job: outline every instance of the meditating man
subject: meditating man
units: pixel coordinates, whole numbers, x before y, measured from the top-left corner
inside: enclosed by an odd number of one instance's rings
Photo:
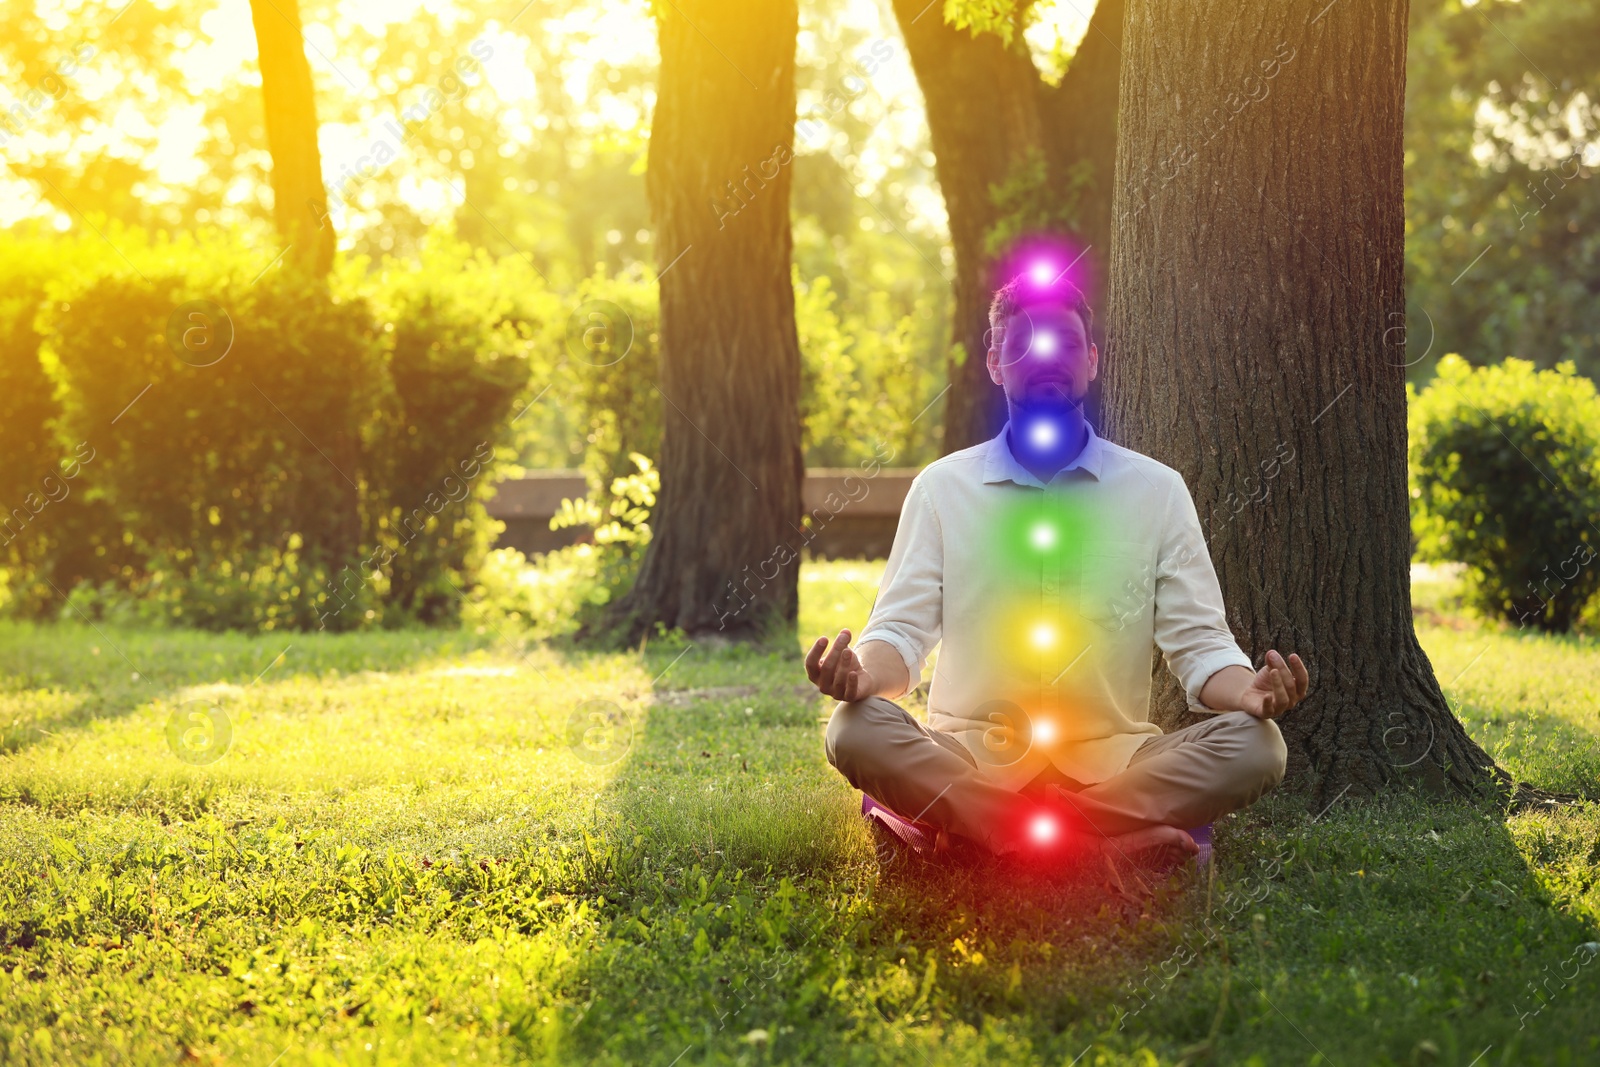
[[[1310,678],[1299,656],[1269,651],[1259,671],[1239,648],[1227,624],[1222,599],[1191,495],[1176,470],[1098,437],[1081,410],[1100,355],[1090,340],[1091,312],[1080,291],[1050,269],[1037,267],[1001,287],[993,299],[987,367],[1006,397],[1009,421],[998,437],[930,463],[910,486],[875,606],[855,649],[849,631],[816,640],[805,661],[809,679],[837,704],[826,729],[826,757],[865,797],[862,810],[888,809],[909,838],[938,852],[962,837],[1000,855],[1093,849],[1130,855],[1147,850],[1179,856],[1200,851],[1190,831],[1255,801],[1283,778],[1286,750],[1275,720],[1304,698]],[[1153,647],[1159,647],[1194,710],[1215,713],[1193,726],[1165,735],[1149,718]],[[942,639],[923,724],[892,701],[917,685],[930,652]]]

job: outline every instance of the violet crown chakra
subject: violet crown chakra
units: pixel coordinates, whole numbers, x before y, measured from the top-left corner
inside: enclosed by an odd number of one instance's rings
[[[1013,248],[996,263],[995,288],[1012,279],[1023,279],[1036,294],[1058,288],[1063,291],[1076,290],[1086,295],[1090,293],[1087,248],[1082,248],[1070,241],[1049,235],[1034,235],[1019,240]]]

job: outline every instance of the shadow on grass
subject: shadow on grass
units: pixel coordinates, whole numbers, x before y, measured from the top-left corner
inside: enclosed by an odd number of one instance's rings
[[[670,685],[660,685],[609,788],[606,804],[616,813],[614,834],[631,842],[654,877],[643,877],[614,940],[588,975],[597,999],[579,1030],[593,1053],[632,1062],[732,1058],[770,1043],[792,1059],[836,1055],[844,1045],[877,1053],[936,1024],[978,1031],[988,1016],[1026,1018],[1028,1030],[1059,1031],[1077,1006],[1125,975],[1127,957],[1143,958],[1172,939],[1165,918],[1173,910],[1174,888],[1160,884],[1152,894],[1108,895],[1103,869],[1072,870],[1058,876],[1002,871],[987,865],[881,875],[853,793],[821,757],[821,732],[828,703],[798,683],[794,660],[717,653],[673,670]]]
[[[321,677],[365,671],[415,671],[490,645],[487,639],[457,631],[411,630],[358,633],[257,634],[138,630],[67,623],[45,624],[0,621],[0,711],[17,694],[27,694],[14,713],[0,715],[0,754],[13,753],[96,720],[118,717],[187,688],[210,685],[249,686],[303,676]]]
[[[1411,797],[1342,803],[1315,818],[1296,795],[1280,796],[1220,825],[1215,866],[1118,893],[1097,867],[1044,876],[984,865],[880,874],[851,792],[822,758],[823,701],[796,691],[794,665],[707,656],[657,689],[607,790],[608,836],[630,855],[627,891],[606,891],[609,933],[581,971],[588,1005],[570,1035],[586,1059],[652,1063],[750,1062],[1065,1063],[1416,1063],[1575,1063],[1598,1050],[1588,1011],[1598,979],[1594,859],[1600,856],[1600,818],[1594,808],[1518,817]]]

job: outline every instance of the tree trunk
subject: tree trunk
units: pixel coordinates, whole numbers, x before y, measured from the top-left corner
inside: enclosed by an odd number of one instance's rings
[[[653,535],[634,587],[609,613],[605,628],[631,640],[660,622],[692,634],[752,638],[796,618],[803,464],[799,415],[800,364],[791,275],[790,195],[798,18],[796,0],[777,0],[756,18],[737,0],[677,0],[658,14],[661,56],[658,95],[651,133],[647,183],[661,251],[660,318],[663,425],[660,502],[652,521]]]
[[[1041,114],[1044,125],[1044,148],[1052,181],[1065,182],[1077,167],[1082,167],[1089,184],[1077,201],[1076,231],[1088,250],[1084,260],[1095,283],[1091,299],[1106,292],[1104,269],[1111,257],[1113,194],[1122,54],[1121,43],[1126,0],[1098,0],[1088,28],[1058,86],[1041,83]],[[1104,344],[1104,316],[1095,319],[1095,342]]]
[[[1042,152],[1048,176],[1045,197],[1066,201],[1071,176],[1082,166],[1091,184],[1078,199],[1080,211],[1074,234],[1092,249],[1086,263],[1104,262],[1108,252],[1123,0],[1102,0],[1060,86],[1044,84],[1019,33],[1008,46],[992,33],[974,36],[943,21],[941,4],[917,0],[894,0],[894,7],[924,99],[938,180],[946,205],[955,263],[953,329],[943,447],[946,454],[994,436],[1006,418],[1003,394],[990,380],[985,365],[987,312],[995,282],[992,259],[985,251],[986,237],[1002,216],[991,189],[1012,177],[1033,151]]]
[[[1312,672],[1312,694],[1281,723],[1290,747],[1290,775],[1325,798],[1414,780],[1437,790],[1470,793],[1503,776],[1453,716],[1414,633],[1410,602],[1404,333],[1402,143],[1407,5],[1378,0],[1303,0],[1241,12],[1221,0],[1179,4],[1129,0],[1122,83],[1105,405],[1110,438],[1178,468],[1190,486],[1216,562],[1234,633],[1259,664],[1266,650],[1300,651]]]
[[[1009,47],[993,34],[974,35],[946,24],[941,3],[924,0],[894,0],[893,4],[924,99],[937,176],[946,207],[955,264],[952,351],[948,361],[949,391],[946,396],[943,450],[948,454],[993,436],[1006,419],[1003,392],[990,380],[985,365],[987,312],[993,289],[992,262],[984,250],[985,236],[1001,215],[990,196],[990,186],[1002,183],[1042,140],[1038,108],[1039,76],[1019,33]]]
[[[275,222],[281,239],[288,245],[287,259],[320,278],[331,269],[336,242],[332,219],[328,214],[318,143],[318,123],[310,71],[305,52],[298,0],[251,0],[252,20],[257,41],[265,120],[271,156]]]

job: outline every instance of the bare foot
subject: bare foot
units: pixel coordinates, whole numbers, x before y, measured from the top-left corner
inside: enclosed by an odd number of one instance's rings
[[[1122,857],[1130,861],[1161,866],[1176,865],[1198,854],[1199,847],[1187,832],[1172,826],[1157,825],[1124,834],[1105,837],[1100,840],[1101,853],[1108,858]]]

